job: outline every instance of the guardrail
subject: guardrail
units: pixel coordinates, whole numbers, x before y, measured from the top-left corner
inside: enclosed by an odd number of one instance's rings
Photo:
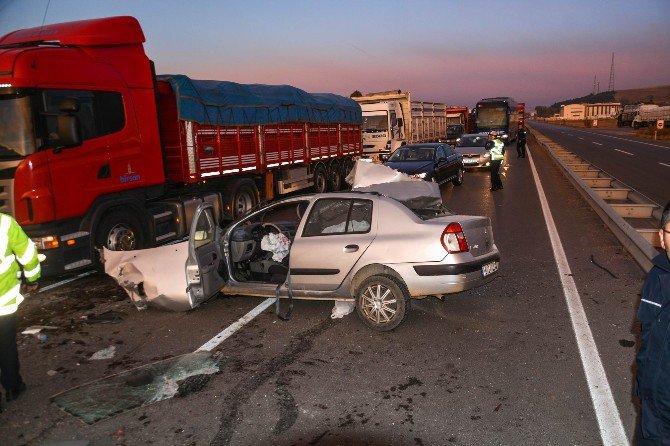
[[[635,259],[642,269],[646,272],[652,268],[652,260],[659,252],[655,246],[661,246],[658,237],[658,231],[661,209],[655,204],[651,203],[643,196],[582,158],[570,152],[561,145],[553,141],[529,126],[531,133],[539,144],[546,149],[556,164],[560,166],[566,176],[622,244]],[[654,224],[649,224],[648,228],[635,228],[624,218],[659,220]],[[605,200],[620,201],[623,203],[609,203]]]

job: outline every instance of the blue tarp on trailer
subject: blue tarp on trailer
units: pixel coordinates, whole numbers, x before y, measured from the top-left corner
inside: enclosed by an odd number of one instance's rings
[[[169,81],[177,98],[179,119],[204,124],[223,125],[261,125],[294,122],[305,122],[323,124],[362,124],[362,115],[360,105],[350,98],[328,93],[308,93],[300,89],[286,85],[275,86],[258,84],[240,84],[232,82],[207,80],[195,80],[183,75],[160,75],[157,79]]]

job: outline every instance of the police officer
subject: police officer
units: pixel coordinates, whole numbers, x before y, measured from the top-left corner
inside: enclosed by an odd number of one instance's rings
[[[524,129],[519,129],[517,137],[517,152],[518,158],[525,158],[526,150],[526,130]]]
[[[21,272],[26,282],[24,291],[29,293],[37,290],[40,273],[40,265],[37,250],[35,246],[15,220],[11,216],[0,213],[0,381],[6,392],[6,398],[8,402],[14,400],[25,390],[26,386],[19,373],[19,361],[16,340],[16,312],[20,303],[24,300],[19,279]],[[0,412],[1,410],[1,394],[0,396]]]
[[[670,339],[667,334],[670,327],[670,203],[668,203],[662,214],[659,234],[663,251],[653,259],[653,267],[648,274],[643,286],[637,318],[641,321],[641,345],[637,357],[637,394],[640,399],[640,416],[636,433],[637,445],[641,446],[670,444]]]
[[[504,144],[497,136],[497,132],[491,132],[489,135],[489,141],[486,148],[490,153],[490,171],[491,191],[495,191],[503,188],[503,186],[499,173],[502,162],[504,158]]]

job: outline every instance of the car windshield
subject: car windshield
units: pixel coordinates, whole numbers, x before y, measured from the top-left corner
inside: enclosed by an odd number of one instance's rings
[[[457,143],[457,147],[485,147],[489,137],[482,135],[474,135],[472,136],[462,136]]]
[[[4,95],[0,95],[0,160],[20,159],[35,152],[35,142],[30,96]]]
[[[400,162],[423,161],[430,161],[434,159],[435,148],[430,147],[401,147],[389,158],[388,162]]]
[[[388,131],[388,119],[386,114],[382,115],[363,116],[363,131],[368,133]]]

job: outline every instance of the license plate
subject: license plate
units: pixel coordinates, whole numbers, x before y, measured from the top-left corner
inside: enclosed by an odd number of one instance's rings
[[[499,266],[499,262],[497,261],[493,261],[482,266],[481,271],[482,276],[485,277],[496,272],[498,270]]]
[[[476,159],[463,159],[463,162],[466,164],[475,164],[479,161]]]

